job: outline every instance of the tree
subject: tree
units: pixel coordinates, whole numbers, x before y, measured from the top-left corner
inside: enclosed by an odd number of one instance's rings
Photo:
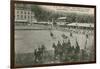
[[[50,12],[45,10],[39,6],[37,5],[32,5],[32,10],[35,14],[35,19],[36,17],[37,21],[48,21],[49,19],[49,17],[48,17],[50,14]]]

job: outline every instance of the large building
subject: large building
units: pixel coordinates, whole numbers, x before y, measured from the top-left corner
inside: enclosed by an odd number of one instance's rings
[[[15,24],[19,25],[23,24],[22,25],[30,24],[34,22],[35,21],[37,20],[34,18],[34,12],[32,10],[32,5],[28,4],[15,4]]]

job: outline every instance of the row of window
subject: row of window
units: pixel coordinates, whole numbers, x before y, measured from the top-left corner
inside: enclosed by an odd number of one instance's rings
[[[16,19],[33,19],[34,17],[35,16],[31,16],[21,15],[16,15],[16,17],[15,15]]]
[[[16,14],[26,14],[24,15],[28,14],[32,14],[32,12],[30,11],[18,10],[16,10]]]

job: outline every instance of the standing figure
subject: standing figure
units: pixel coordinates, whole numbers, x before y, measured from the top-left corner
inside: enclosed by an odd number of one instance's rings
[[[58,51],[57,53],[58,49],[57,51],[57,45],[56,47],[55,43],[53,43],[54,53],[54,59],[57,59]]]
[[[60,41],[58,41],[57,48],[58,52],[57,50],[58,56],[58,58],[61,62],[63,53],[61,42],[60,44]]]

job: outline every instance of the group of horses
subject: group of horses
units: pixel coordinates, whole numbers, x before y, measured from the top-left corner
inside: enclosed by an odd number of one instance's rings
[[[43,45],[41,45],[41,46],[34,50],[34,62],[37,63],[42,63],[43,62],[43,58],[45,57],[42,57],[46,54],[44,54],[46,50],[46,47]]]
[[[53,42],[54,53],[54,59],[60,61],[60,62],[65,61],[69,61],[75,58],[72,57],[76,56],[74,55],[80,53],[80,48],[78,43],[76,39],[76,46],[74,47],[75,46],[71,46],[71,43],[69,39],[68,38],[68,42],[64,42],[64,40],[61,44],[59,40],[56,46],[55,42],[54,44]]]

